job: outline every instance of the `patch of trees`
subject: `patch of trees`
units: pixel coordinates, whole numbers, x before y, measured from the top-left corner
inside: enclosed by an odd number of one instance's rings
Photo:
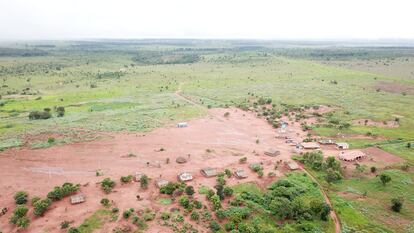
[[[241,197],[245,200],[253,202],[259,205],[263,208],[267,210],[273,215],[282,220],[288,219],[299,220],[313,220],[314,218],[318,218],[327,222],[330,211],[329,205],[319,200],[313,200],[309,203],[304,201],[302,197],[307,191],[309,191],[307,187],[303,185],[299,185],[288,180],[280,180],[270,186],[265,194],[261,195],[247,192],[242,193]]]
[[[200,56],[199,55],[195,53],[188,52],[182,53],[184,52],[164,51],[141,51],[133,57],[132,58],[133,61],[139,64],[147,65],[168,64],[185,64],[198,62],[200,60]]]
[[[333,157],[331,156],[324,160],[324,157],[321,151],[317,151],[315,152],[307,152],[301,157],[299,159],[301,162],[308,166],[312,169],[317,171],[321,171],[325,173],[325,180],[329,183],[330,183],[341,180],[343,177],[341,173],[341,169],[340,162]]]
[[[114,79],[112,78],[118,79],[126,74],[123,72],[117,71],[115,72],[110,72],[98,73],[96,76],[97,79]]]
[[[48,54],[46,51],[38,49],[28,49],[10,48],[0,48],[0,57],[27,57],[40,56],[44,56]]]
[[[57,201],[63,199],[63,198],[75,193],[79,190],[80,186],[79,184],[73,185],[75,184],[69,183],[65,183],[61,186],[56,186],[52,191],[47,194],[47,197],[53,201]]]
[[[10,219],[10,223],[14,224],[19,228],[27,228],[30,224],[30,219],[26,216],[28,212],[28,208],[24,205],[18,205],[14,210]]]
[[[106,193],[111,193],[113,188],[114,188],[116,184],[115,181],[114,181],[109,178],[105,178],[105,179],[101,181],[101,186],[102,190]]]
[[[34,111],[30,112],[28,116],[30,120],[37,120],[44,119],[48,119],[52,117],[51,109],[49,108],[44,108],[43,111]],[[63,117],[65,113],[65,108],[61,106],[57,107],[55,107],[56,116],[59,117]]]

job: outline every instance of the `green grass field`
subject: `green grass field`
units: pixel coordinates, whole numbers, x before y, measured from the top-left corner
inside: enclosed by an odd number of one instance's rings
[[[411,67],[414,57],[414,48],[312,48],[286,47],[273,43],[228,41],[160,42],[149,43],[140,41],[116,42],[106,41],[88,42],[65,41],[61,42],[50,42],[55,46],[37,47],[36,42],[0,44],[0,150],[22,146],[24,135],[75,131],[79,129],[103,131],[127,131],[144,132],[186,119],[197,118],[206,115],[206,107],[235,106],[253,95],[270,97],[276,105],[288,104],[298,106],[328,105],[335,108],[333,115],[323,117],[349,123],[356,119],[371,119],[377,121],[399,120],[399,128],[352,125],[346,128],[329,127],[325,125],[313,126],[311,131],[320,136],[331,137],[340,134],[349,136],[345,141],[349,142],[352,148],[363,148],[376,145],[389,152],[406,159],[410,165],[414,165],[414,149],[406,147],[408,143],[414,144],[414,83]],[[328,190],[343,225],[343,232],[414,232],[414,206],[413,173],[396,170],[387,170],[393,180],[387,187],[380,186],[378,178],[349,178],[331,186],[325,185]],[[31,141],[29,145],[33,149],[73,142],[72,137],[62,137],[51,144],[44,140]],[[394,213],[389,208],[390,198],[402,194],[406,197],[402,213]],[[29,113],[33,111],[43,111],[44,108],[51,108],[52,118],[44,120],[29,120]],[[330,232],[332,226],[318,223],[317,230]],[[65,108],[65,115],[58,118],[55,108],[61,106]],[[236,193],[245,190],[261,192],[253,187],[236,187]],[[258,221],[271,227],[270,220],[264,215]],[[178,90],[184,96],[203,107],[192,104],[177,95]],[[86,233],[90,227],[99,227],[99,220],[84,227]],[[385,83],[391,86],[383,89],[377,87]],[[369,134],[369,138],[351,138]],[[343,192],[351,192],[351,196],[342,195]],[[313,190],[309,195],[316,195],[317,190]],[[286,227],[287,231],[296,227],[294,222],[292,228]],[[400,84],[392,89],[394,83]]]

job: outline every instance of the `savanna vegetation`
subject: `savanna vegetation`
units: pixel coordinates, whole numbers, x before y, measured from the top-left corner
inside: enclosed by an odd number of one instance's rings
[[[406,167],[371,168],[371,175],[346,178],[338,161],[331,157],[325,158],[319,153],[306,154],[298,158],[315,177],[327,192],[340,219],[343,232],[414,232],[413,165],[414,161],[414,50],[410,47],[341,47],[317,43],[296,45],[289,42],[243,41],[166,40],[162,41],[132,40],[128,41],[66,41],[47,44],[33,42],[8,44],[3,41],[0,47],[0,150],[21,147],[42,148],[72,142],[71,133],[79,129],[91,131],[126,131],[143,132],[172,123],[205,115],[209,108],[235,106],[245,109],[255,109],[276,128],[281,126],[280,118],[294,111],[293,120],[303,119],[305,110],[316,109],[321,105],[330,106],[334,111],[318,114],[319,121],[311,125],[302,125],[302,129],[310,134],[325,137],[341,136],[354,148],[377,146],[406,160]],[[150,209],[139,215],[132,209],[121,210],[123,218],[142,229],[155,218],[177,231],[192,232],[198,223],[215,232],[333,232],[332,220],[327,217],[328,208],[317,185],[304,173],[290,173],[283,179],[262,190],[251,183],[231,187],[226,185],[226,180],[233,174],[227,172],[219,175],[214,189],[206,188],[198,190],[180,183],[171,183],[161,188],[160,193],[169,197],[159,201],[168,204],[176,201],[182,210],[155,215]],[[111,211],[109,199],[102,199],[103,209],[94,213],[79,226],[63,225],[71,232],[90,232],[101,227],[104,221],[115,221],[119,211],[115,206]],[[32,198],[33,216],[43,216],[52,203],[76,192],[80,188],[72,184],[64,184],[48,193],[46,198]],[[15,206],[10,222],[21,228],[30,226],[28,214],[30,195],[23,191],[15,194]],[[64,136],[26,143],[24,136],[68,132]],[[360,119],[368,119],[378,122],[396,121],[396,127],[352,123]],[[107,177],[99,184],[105,193],[111,193],[117,182]],[[206,196],[207,206],[193,197],[197,191]],[[140,179],[142,190],[147,189],[149,180],[146,176]],[[122,185],[131,182],[132,175],[119,178]],[[260,178],[264,172],[258,167],[253,167]],[[238,162],[246,163],[248,158],[242,157]],[[96,139],[91,135],[80,140]],[[198,105],[184,100],[182,95]]]

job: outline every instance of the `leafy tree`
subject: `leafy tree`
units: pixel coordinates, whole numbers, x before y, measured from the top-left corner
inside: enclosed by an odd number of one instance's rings
[[[71,227],[68,231],[68,233],[80,233],[80,230],[79,229],[75,227]]]
[[[179,183],[169,182],[168,184],[161,187],[160,189],[160,193],[171,195],[175,190],[180,188],[180,184]]]
[[[197,209],[201,209],[202,207],[202,203],[200,201],[196,200],[193,202],[195,208]]]
[[[377,170],[378,169],[374,166],[373,166],[370,168],[371,172],[371,173],[375,173]]]
[[[213,232],[217,232],[221,230],[221,226],[215,221],[214,220],[210,222],[210,228]]]
[[[63,117],[65,113],[65,108],[61,106],[60,106],[56,108],[57,116],[59,117]]]
[[[120,181],[125,184],[126,183],[130,183],[132,180],[133,176],[131,175],[127,175],[129,176],[121,176]]]
[[[114,181],[109,178],[105,178],[101,183],[101,187],[105,193],[110,193],[115,186],[115,181]]]
[[[331,156],[329,156],[326,161],[326,167],[338,171],[340,170],[340,163],[335,157]]]
[[[105,207],[108,207],[110,203],[110,200],[106,198],[102,198],[104,199],[101,199],[100,203]]]
[[[30,219],[26,217],[21,217],[23,218],[19,218],[16,223],[16,226],[19,228],[27,228],[30,224]]]
[[[220,209],[221,207],[221,202],[220,197],[216,194],[214,195],[210,198],[210,199],[213,204],[213,209],[216,210]]]
[[[227,177],[230,178],[232,175],[231,171],[229,169],[225,169],[225,171],[224,171]]]
[[[18,205],[14,210],[10,219],[10,222],[14,224],[17,224],[18,220],[26,216],[27,212],[28,212],[28,208],[26,206],[22,205]]]
[[[144,175],[143,174],[140,178],[140,184],[141,188],[146,189],[148,188],[149,179],[148,176]]]
[[[52,202],[52,200],[48,198],[46,198],[41,200],[40,200],[34,203],[34,207],[33,214],[36,216],[43,216],[43,215],[47,210],[51,204]]]
[[[333,170],[332,168],[328,168],[326,171],[326,173],[325,180],[329,183],[334,183],[332,182],[338,181],[342,179],[342,175],[338,172],[340,171]]]
[[[28,193],[24,191],[20,191],[16,193],[15,192],[14,199],[16,204],[19,205],[26,204],[28,200]]]
[[[225,186],[223,191],[224,195],[228,197],[233,195],[233,189],[227,186]]]
[[[70,222],[66,220],[62,222],[61,222],[60,226],[61,224],[61,229],[66,229],[70,226]]]
[[[326,203],[323,204],[325,205],[323,205],[321,210],[320,215],[321,220],[326,221],[328,220],[328,216],[331,210],[330,206]]]
[[[190,202],[187,196],[182,196],[179,200],[180,205],[184,207],[186,209],[188,209],[190,206]]]
[[[391,201],[391,205],[392,203],[391,209],[396,212],[400,212],[402,208],[403,204],[403,199],[400,197],[396,197],[398,198],[392,198]]]
[[[391,177],[387,174],[383,173],[380,174],[380,179],[382,183],[384,186],[391,181]]]
[[[50,192],[47,195],[47,197],[53,201],[57,201],[63,199],[63,198],[72,194],[78,191],[80,187],[80,185],[79,184],[75,185],[71,183],[64,183],[61,187],[57,186]]]
[[[132,209],[127,209],[129,210],[125,210],[122,215],[124,219],[127,219],[133,214],[134,210]]]
[[[192,196],[194,193],[195,192],[193,186],[187,186],[185,189],[185,193],[190,196]]]
[[[200,215],[197,211],[193,211],[190,216],[191,219],[197,221],[199,220],[200,216]]]
[[[269,207],[273,215],[275,215],[282,219],[291,217],[293,212],[292,207],[290,200],[284,197],[277,197],[271,201]]]

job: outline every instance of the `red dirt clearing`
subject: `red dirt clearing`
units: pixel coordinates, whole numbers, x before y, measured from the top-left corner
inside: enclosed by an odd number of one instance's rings
[[[174,126],[158,129],[146,134],[124,133],[116,133],[110,134],[112,138],[99,141],[85,142],[52,147],[45,149],[32,150],[27,148],[19,149],[11,149],[0,153],[0,187],[2,191],[0,198],[0,208],[7,207],[14,210],[13,195],[16,191],[25,190],[29,192],[31,197],[36,196],[44,197],[55,186],[61,185],[65,182],[79,183],[86,186],[81,186],[81,193],[85,194],[87,199],[85,203],[71,206],[67,197],[61,201],[54,203],[44,217],[31,219],[32,223],[27,232],[60,232],[60,223],[65,220],[74,222],[74,226],[78,226],[86,218],[101,207],[100,201],[104,196],[114,201],[121,212],[129,207],[141,210],[148,207],[156,211],[168,211],[172,206],[163,206],[156,201],[160,196],[159,191],[155,187],[153,181],[160,177],[172,181],[176,181],[178,172],[187,171],[193,174],[194,180],[188,183],[194,186],[196,190],[202,185],[213,187],[215,183],[215,178],[205,178],[201,176],[200,169],[204,167],[215,167],[221,170],[242,168],[246,170],[249,178],[242,180],[231,179],[227,182],[232,185],[242,182],[271,182],[277,178],[266,178],[258,179],[257,174],[252,173],[248,167],[251,162],[263,162],[265,175],[273,169],[275,160],[289,161],[292,147],[275,139],[275,130],[263,119],[259,119],[252,113],[242,111],[237,109],[210,109],[208,117],[189,121],[187,128],[178,128]],[[137,171],[144,172],[152,179],[148,190],[144,191],[139,188],[137,183],[121,185],[119,181],[120,177],[135,173]],[[96,183],[107,177],[117,181],[117,185],[112,193],[108,195],[104,194]],[[17,230],[8,222],[11,210],[4,216],[0,217],[0,229],[4,232],[13,232]],[[262,154],[269,147],[274,147],[281,151],[281,155],[274,158]],[[166,232],[164,227],[158,226],[154,220],[150,224],[148,232]],[[123,220],[107,224],[98,232],[111,232],[114,226],[122,224]],[[305,133],[300,130],[299,123],[289,134],[298,139]],[[190,160],[184,164],[176,164],[175,159],[181,155]],[[248,157],[248,162],[244,164],[238,164],[240,155]],[[98,178],[95,173],[99,169],[105,174]],[[137,193],[142,197],[143,201],[135,201]],[[277,174],[281,175],[285,171],[281,168]],[[227,117],[222,116],[227,112],[231,114]],[[170,163],[166,164],[166,158],[170,158]],[[137,157],[127,157],[131,153]],[[28,216],[33,216],[31,209]],[[158,151],[162,147],[166,151]]]

